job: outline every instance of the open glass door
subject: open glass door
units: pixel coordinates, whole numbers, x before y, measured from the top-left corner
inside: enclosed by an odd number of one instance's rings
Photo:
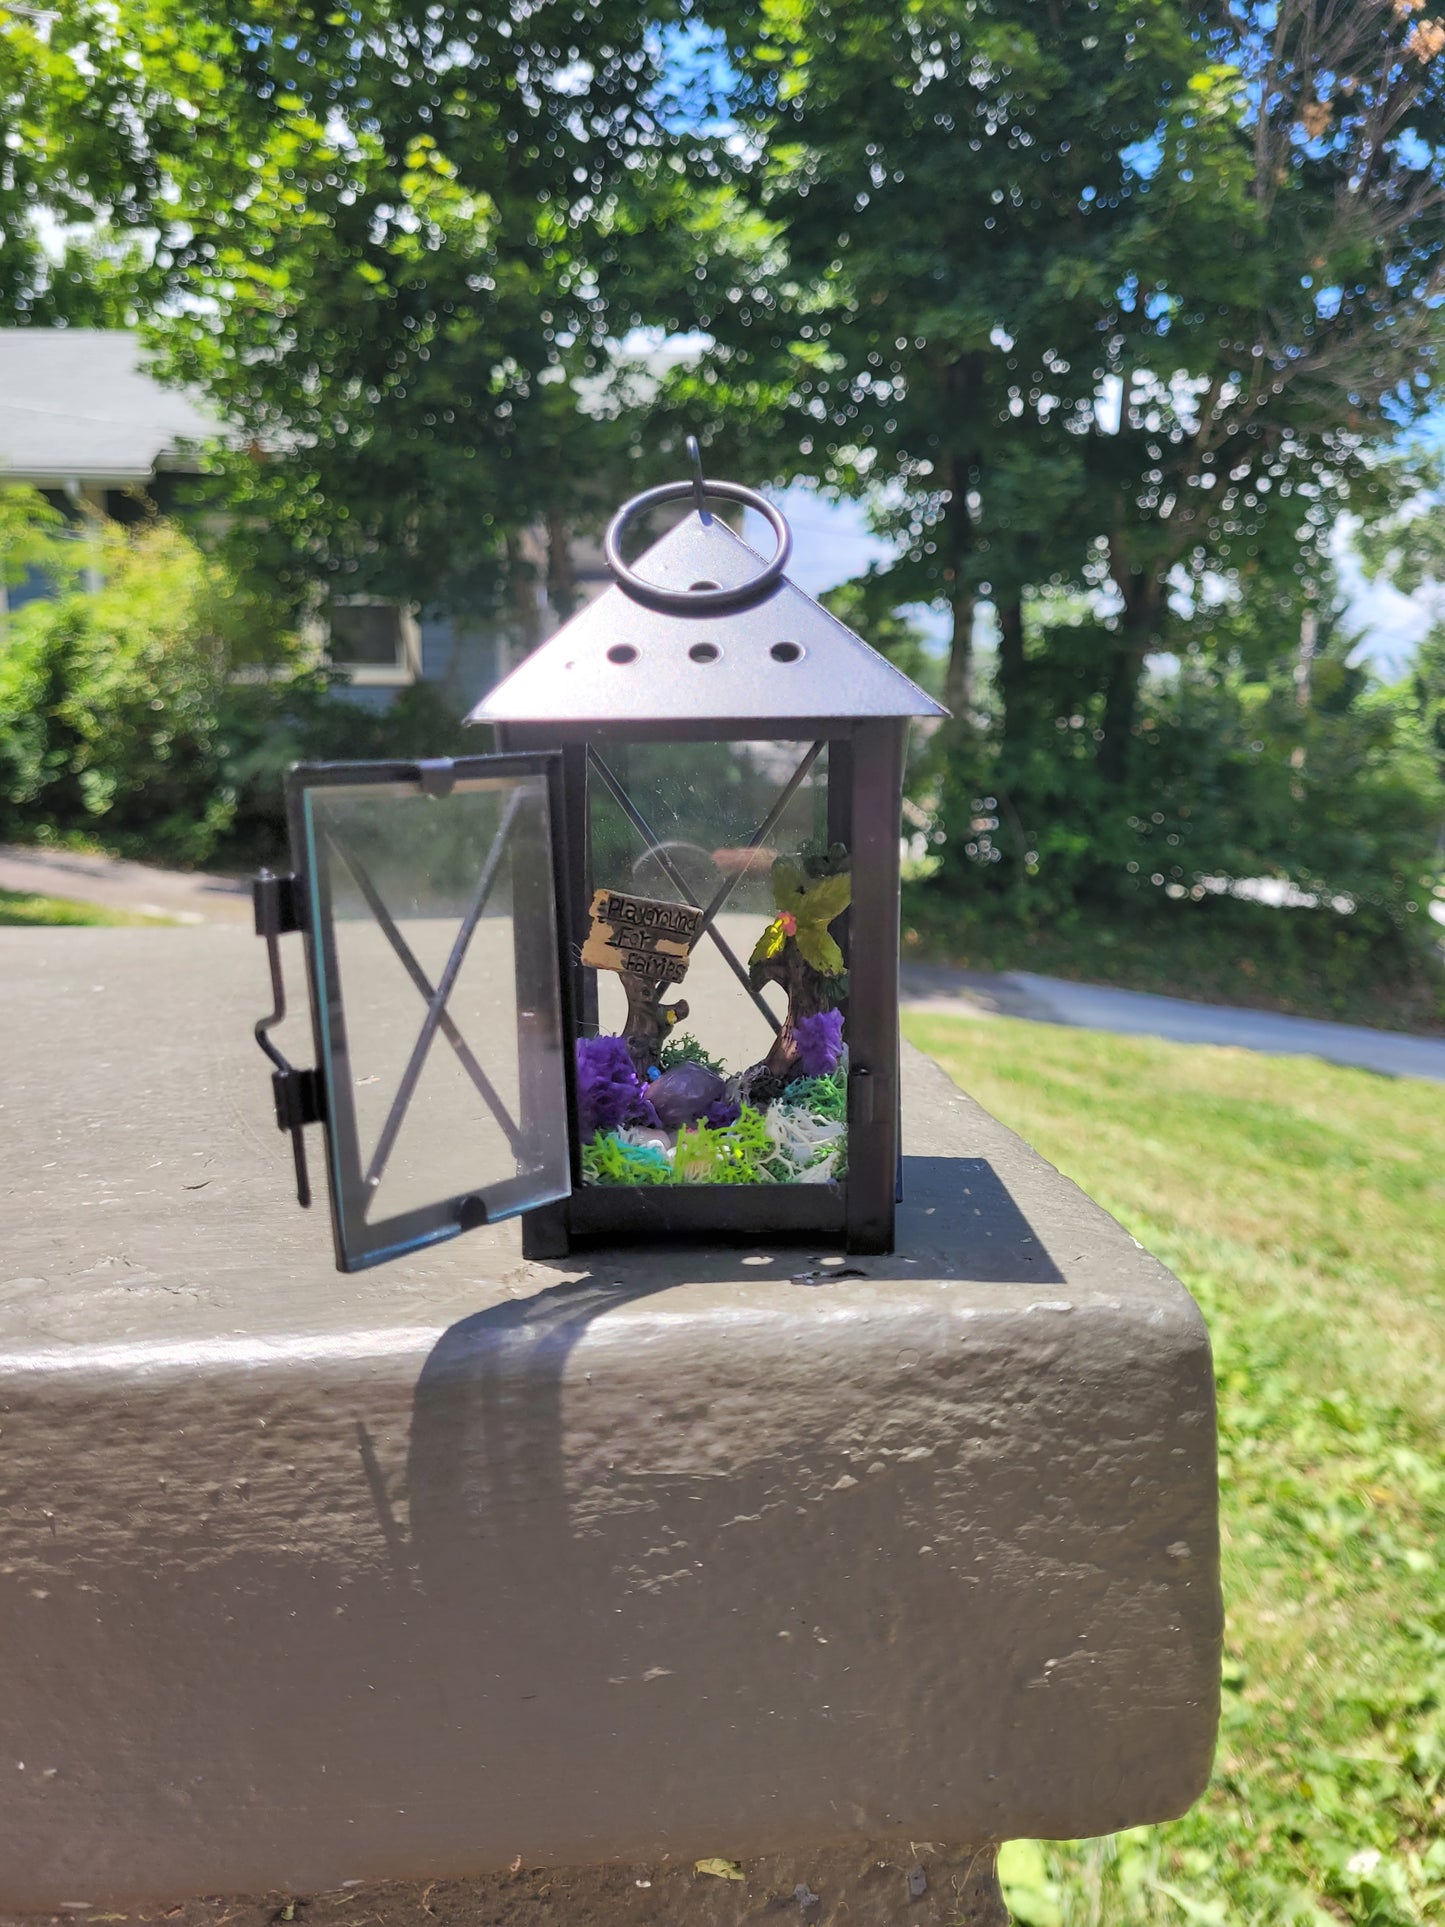
[[[570,1194],[570,1054],[560,953],[554,824],[560,823],[560,757],[539,752],[438,762],[299,766],[290,774],[288,796],[299,922],[304,929],[318,1059],[317,1108],[326,1127],[329,1179],[338,1266],[360,1269]]]

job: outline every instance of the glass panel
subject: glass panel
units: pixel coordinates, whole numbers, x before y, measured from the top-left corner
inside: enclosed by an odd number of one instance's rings
[[[412,780],[329,781],[306,789],[304,804],[328,1099],[338,1235],[348,1261],[370,1262],[568,1194],[570,1168],[547,780],[542,773],[463,776],[446,795],[428,795]]]
[[[604,745],[592,753],[588,786],[594,914],[582,961],[596,969],[597,1033],[579,1044],[579,1125],[584,1179],[591,1183],[816,1183],[840,1180],[846,1172],[846,971],[848,854],[830,839],[827,744],[761,741]],[[691,920],[664,906],[699,912]]]

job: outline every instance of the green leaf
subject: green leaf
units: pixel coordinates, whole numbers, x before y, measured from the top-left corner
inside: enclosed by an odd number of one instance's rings
[[[799,866],[789,860],[780,860],[774,864],[771,874],[771,881],[775,904],[780,911],[796,911],[808,887],[806,877]]]
[[[841,949],[824,928],[811,924],[800,924],[796,938],[800,952],[812,968],[825,976],[836,977],[842,973],[844,961]]]
[[[713,1857],[698,1860],[695,1864],[695,1873],[702,1875],[708,1875],[727,1880],[741,1882],[746,1879],[742,1868],[737,1862],[721,1858]]]
[[[770,960],[780,954],[784,947],[787,939],[780,920],[775,918],[765,929],[756,943],[749,959],[750,965],[755,966]]]
[[[851,876],[846,873],[818,881],[805,890],[798,908],[798,915],[808,921],[825,925],[829,924],[848,907],[851,901]]]

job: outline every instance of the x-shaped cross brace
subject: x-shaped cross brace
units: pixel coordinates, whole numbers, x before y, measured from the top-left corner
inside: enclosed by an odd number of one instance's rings
[[[522,1134],[446,1007],[494,885],[523,793],[514,789],[506,805],[478,881],[437,984],[434,988],[397,926],[365,868],[331,830],[328,839],[355,878],[373,915],[416,988],[427,1001],[427,1012],[363,1179],[369,1193],[376,1194],[438,1029],[445,1036],[519,1158],[522,1154]]]
[[[666,876],[690,907],[699,908],[694,892],[616,776],[594,749],[588,746],[588,762],[646,844]],[[702,926],[775,1035],[781,1032],[782,1024],[751,982],[748,973],[714,922],[748,866],[742,864],[732,876],[726,877],[704,910]],[[785,808],[824,748],[822,740],[812,744],[780,793],[774,805],[745,848],[748,853],[759,848],[782,817]]]

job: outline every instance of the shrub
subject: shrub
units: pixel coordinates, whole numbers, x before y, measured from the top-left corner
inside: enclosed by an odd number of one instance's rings
[[[296,643],[266,627],[266,606],[244,595],[230,576],[175,527],[157,522],[131,534],[108,526],[94,534],[103,586],[29,604],[9,622],[0,654],[0,823],[9,834],[92,829],[108,841],[188,864],[210,858],[232,823],[237,797],[227,772],[223,720],[234,667],[268,662],[287,675],[295,659]]]
[[[1283,877],[1325,902],[1347,898],[1355,905],[1354,925],[1386,948],[1415,947],[1430,936],[1427,909],[1439,864],[1437,841],[1445,814],[1441,765],[1413,688],[1382,689],[1340,660],[1321,663],[1308,709],[1283,679],[1253,680],[1236,667],[1188,660],[1145,689],[1128,780],[1114,785],[1102,776],[1094,732],[1098,719],[1088,705],[1047,717],[1021,742],[956,732],[942,766],[943,862],[934,886],[941,895],[993,908],[1023,928],[1053,928],[1083,916],[1136,917],[1158,898],[1203,897],[1205,878]]]
[[[24,606],[0,634],[0,834],[22,838],[86,834],[121,852],[180,863],[274,861],[285,848],[283,773],[297,760],[352,760],[475,752],[441,692],[424,684],[409,689],[382,715],[337,696],[332,673],[316,666],[266,598],[249,593],[175,525],[155,522],[134,533],[107,526],[94,531],[103,586]]]

